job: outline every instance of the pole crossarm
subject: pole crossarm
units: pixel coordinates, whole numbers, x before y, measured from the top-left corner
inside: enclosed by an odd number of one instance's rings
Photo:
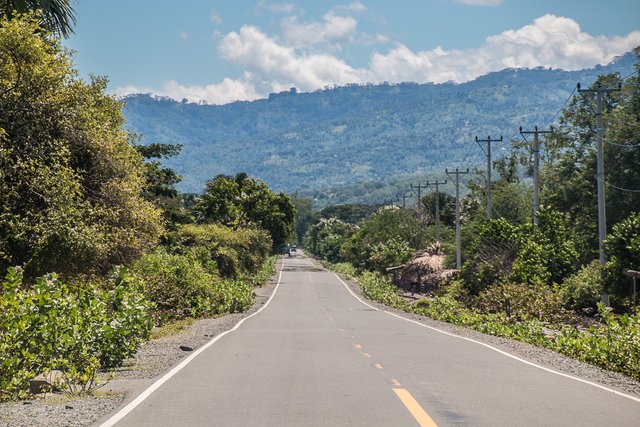
[[[437,180],[435,182],[431,182],[427,181],[426,183],[426,187],[430,187],[431,185],[435,185],[435,201],[436,205],[435,220],[435,227],[436,241],[439,242],[440,240],[440,212],[439,189],[439,185],[443,185],[447,183],[447,180],[441,182]]]
[[[525,135],[532,134],[534,135],[534,144],[532,148],[534,158],[533,177],[534,184],[533,217],[533,222],[536,226],[538,223],[537,212],[539,208],[539,165],[540,161],[539,134],[554,134],[553,126],[548,130],[539,130],[537,126],[535,126],[533,131],[525,131],[521,126],[519,129],[519,133],[526,139]]]
[[[469,169],[466,169],[466,171],[460,171],[457,167],[456,170],[449,172],[446,168],[445,173],[449,176],[455,176],[456,212],[456,266],[458,270],[461,268],[461,249],[460,226],[460,208],[459,185],[459,179],[460,175],[469,173]]]
[[[483,150],[487,158],[487,167],[486,190],[486,205],[487,219],[491,219],[492,212],[491,203],[491,172],[492,168],[491,161],[491,142],[502,142],[503,138],[501,135],[499,139],[492,139],[490,135],[485,139],[479,139],[476,135],[475,141],[478,145],[482,142],[486,142],[486,150]]]

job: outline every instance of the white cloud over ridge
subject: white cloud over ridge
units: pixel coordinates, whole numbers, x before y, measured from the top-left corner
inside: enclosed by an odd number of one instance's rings
[[[465,82],[490,72],[510,68],[531,68],[539,66],[575,70],[608,63],[616,56],[625,53],[640,44],[640,31],[635,31],[623,36],[593,36],[582,31],[573,19],[548,14],[534,20],[531,24],[489,37],[477,48],[445,50],[439,47],[431,50],[415,51],[399,42],[385,52],[372,52],[368,67],[356,68],[339,56],[341,46],[359,39],[356,31],[357,21],[349,12],[355,13],[361,10],[356,1],[343,14],[336,7],[325,14],[322,21],[301,22],[292,16],[281,20],[282,35],[269,35],[256,26],[243,26],[236,32],[230,32],[219,37],[218,51],[222,59],[245,70],[238,79],[225,78],[222,82],[205,86],[183,85],[173,81],[165,83],[162,89],[152,92],[179,100],[184,98],[216,104],[222,104],[238,100],[252,100],[265,97],[269,92],[277,92],[294,87],[302,91],[311,91],[330,86],[353,83],[410,82],[424,83]],[[126,93],[124,87],[115,91],[120,94]],[[489,0],[477,0],[476,3],[489,3]],[[130,86],[128,94],[136,91]]]

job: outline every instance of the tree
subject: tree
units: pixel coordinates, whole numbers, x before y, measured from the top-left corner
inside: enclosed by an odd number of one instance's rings
[[[597,221],[596,141],[595,93],[588,92],[574,97],[562,114],[560,121],[560,131],[546,138],[557,150],[556,161],[542,168],[542,201],[561,211],[569,213],[578,244],[581,249],[581,262],[585,264],[594,259],[598,245]],[[604,143],[605,187],[607,227],[609,232],[615,224],[635,211],[640,204],[640,175],[637,166],[640,161],[640,148],[636,147],[640,140],[640,77],[636,74],[625,81],[620,92],[608,93],[603,99],[603,120],[605,127]],[[620,75],[616,74],[602,75],[589,87],[616,87],[621,81]],[[638,58],[636,68],[640,71],[640,47],[634,50]]]
[[[309,198],[301,198],[295,195],[290,198],[296,209],[295,231],[298,244],[302,245],[306,234],[312,225],[318,221],[319,217],[319,213],[313,209],[313,199]]]
[[[176,230],[176,224],[192,223],[194,219],[186,207],[183,198],[179,197],[178,191],[175,187],[183,178],[176,174],[174,170],[162,166],[159,160],[150,160],[174,157],[180,153],[182,146],[179,144],[164,144],[154,143],[146,145],[140,145],[134,144],[134,147],[145,160],[145,170],[146,186],[143,192],[145,199],[151,201],[162,210],[164,218],[169,228]]]
[[[42,31],[36,18],[32,16],[21,21],[0,19],[0,154],[0,269],[19,264],[24,266],[28,278],[51,271],[66,274],[104,272],[113,264],[129,263],[155,244],[162,231],[159,210],[140,196],[144,186],[144,167],[140,155],[131,147],[128,134],[125,130],[120,101],[106,94],[106,79],[96,78],[87,83],[77,78],[69,56],[57,39]]]
[[[275,194],[263,182],[249,177],[244,173],[239,173],[234,177],[220,175],[207,182],[204,194],[195,207],[196,214],[199,222],[204,223],[219,223],[234,227],[253,225],[257,226],[269,232],[273,241],[273,248],[276,249],[285,244],[293,232],[296,210],[289,197],[283,193]]]
[[[629,306],[631,301],[630,294],[630,287],[631,279],[625,274],[629,270],[640,270],[640,212],[636,212],[614,226],[612,231],[605,241],[605,249],[608,256],[608,261],[605,266],[604,284],[606,291],[612,295],[612,303],[620,307]]]
[[[0,18],[14,19],[25,13],[32,11],[40,11],[41,16],[40,25],[47,30],[53,32],[61,34],[64,37],[68,37],[73,31],[73,26],[76,22],[75,14],[69,0],[0,0]]]

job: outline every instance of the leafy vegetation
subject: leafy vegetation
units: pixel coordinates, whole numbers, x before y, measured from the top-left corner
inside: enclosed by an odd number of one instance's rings
[[[0,401],[26,396],[29,383],[36,375],[55,369],[63,373],[61,386],[72,392],[89,390],[97,384],[98,369],[117,366],[126,358],[133,354],[142,341],[150,334],[152,324],[150,313],[151,306],[144,297],[140,283],[132,278],[125,269],[116,270],[110,282],[105,286],[73,286],[63,283],[53,274],[38,279],[32,287],[24,288],[22,270],[10,267],[4,281],[0,303],[0,351],[3,355],[0,367]]]
[[[106,93],[106,80],[95,77],[89,84],[78,79],[71,67],[71,59],[59,40],[40,30],[38,20],[29,14],[22,21],[1,19],[0,25],[0,107],[0,272],[13,265],[22,265],[29,279],[54,270],[61,274],[104,273],[114,264],[127,264],[155,245],[162,232],[159,210],[140,196],[145,182],[143,161],[130,144],[129,134],[123,128],[124,122],[119,103]]]

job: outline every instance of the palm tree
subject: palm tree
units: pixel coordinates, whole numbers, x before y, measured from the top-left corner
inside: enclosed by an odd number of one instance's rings
[[[13,18],[17,14],[28,12],[34,10],[40,10],[42,14],[42,20],[41,25],[47,29],[60,34],[65,38],[74,32],[72,28],[76,23],[76,19],[73,8],[70,4],[71,0],[0,0],[0,16],[4,15],[9,19]]]

